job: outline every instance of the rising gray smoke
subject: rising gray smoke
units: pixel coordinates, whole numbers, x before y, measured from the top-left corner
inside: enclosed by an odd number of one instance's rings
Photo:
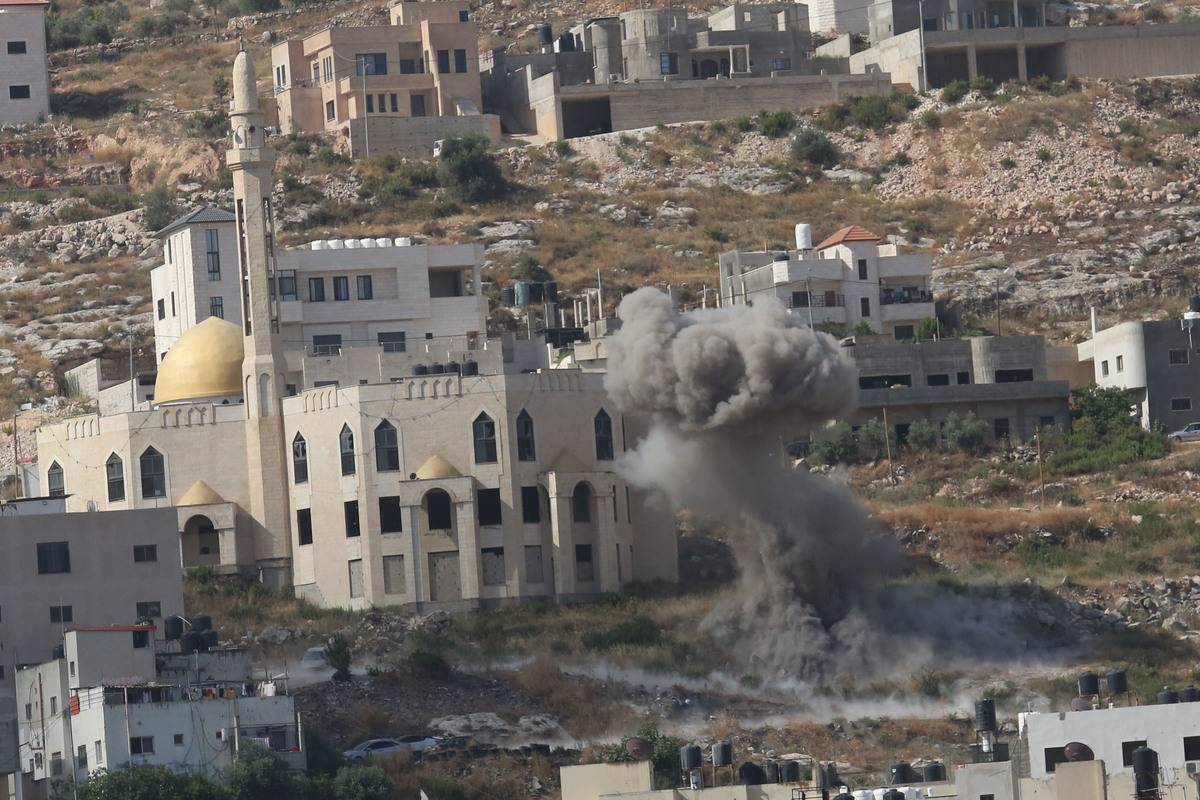
[[[625,297],[617,310],[623,326],[609,344],[606,390],[621,411],[651,416],[651,432],[620,463],[622,474],[635,485],[662,490],[677,508],[688,508],[722,523],[729,530],[739,570],[738,588],[705,622],[708,631],[753,670],[811,681],[916,668],[932,658],[1006,646],[1026,651],[1026,624],[1013,624],[1019,603],[990,601],[986,611],[969,595],[894,581],[905,566],[894,537],[882,535],[847,489],[826,478],[792,468],[783,451],[784,437],[801,437],[854,409],[857,371],[832,337],[804,327],[776,302],[677,314],[663,293],[644,288]]]

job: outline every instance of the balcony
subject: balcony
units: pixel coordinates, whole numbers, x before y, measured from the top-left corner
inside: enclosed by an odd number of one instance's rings
[[[430,73],[410,73],[404,74],[370,75],[366,76],[356,75],[343,77],[338,80],[338,91],[340,95],[348,95],[361,94],[364,90],[369,93],[401,92],[426,90],[434,88],[434,76]]]
[[[922,277],[927,278],[931,273],[931,260],[929,256],[923,255],[897,255],[877,258],[877,270],[880,279],[907,277]]]

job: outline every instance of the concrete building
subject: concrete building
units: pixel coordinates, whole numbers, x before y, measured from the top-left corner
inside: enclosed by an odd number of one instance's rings
[[[856,225],[840,229],[812,248],[809,226],[797,225],[797,249],[790,251],[730,251],[719,256],[721,305],[749,304],[762,297],[774,297],[814,326],[830,326],[848,331],[865,322],[872,330],[904,341],[914,338],[918,323],[935,316],[930,280],[932,268],[930,256],[921,254],[902,255],[895,244],[879,244],[880,236]]]
[[[1191,422],[1200,421],[1200,330],[1191,331],[1194,320],[1137,321],[1121,323],[1100,330],[1093,310],[1092,338],[1078,346],[1079,361],[1091,367],[1097,386],[1125,389],[1142,427],[1160,427],[1169,432],[1179,430]]]
[[[36,122],[44,119],[50,115],[50,99],[45,26],[45,14],[49,6],[48,0],[0,0],[0,126]]]
[[[685,9],[641,9],[584,21],[564,31],[556,40],[547,36],[541,53],[517,54],[496,50],[483,57],[484,110],[498,114],[509,132],[531,134],[547,141],[656,125],[733,117],[769,109],[801,110],[856,94],[887,93],[891,88],[888,76],[876,76],[874,81],[831,74],[847,72],[846,59],[814,59],[806,6],[795,2],[764,5],[735,4],[703,17],[689,17]]]
[[[485,339],[484,301],[479,292],[477,247],[390,247],[275,251],[269,197],[272,152],[263,142],[249,57],[240,53],[234,70],[233,147],[226,156],[234,176],[235,228],[217,242],[245,242],[223,261],[249,291],[229,297],[241,316],[179,321],[181,333],[159,366],[152,401],[129,413],[85,415],[45,426],[38,433],[39,472],[53,493],[66,494],[69,510],[172,507],[184,565],[246,572],[326,606],[362,608],[377,605],[464,607],[537,597],[564,600],[620,590],[628,582],[677,579],[676,537],[670,511],[628,486],[615,470],[616,458],[636,444],[643,423],[608,408],[601,374],[536,368],[548,358],[546,345]],[[374,299],[319,301],[312,297],[314,282],[361,286],[361,275],[373,275]],[[181,279],[168,270],[160,291],[176,286],[177,309],[196,309],[191,287],[206,280],[207,265],[192,263]],[[286,300],[285,266],[305,273],[294,301]]]
[[[285,41],[272,48],[274,94],[282,133],[325,132],[337,134],[339,144],[354,157],[393,153],[429,155],[438,139],[477,134],[498,141],[499,120],[480,113],[482,102],[479,71],[478,34],[467,0],[391,0],[388,26],[332,26],[304,38]]]
[[[813,32],[819,34],[864,34],[868,32],[868,5],[860,0],[809,0],[810,25]]]
[[[173,643],[157,642],[153,624],[75,628],[64,633],[59,657],[19,670],[15,681],[19,703],[19,758],[25,798],[37,799],[67,795],[96,770],[117,770],[127,765],[154,765],[216,777],[231,765],[250,743],[269,749],[295,770],[306,766],[299,719],[285,683],[251,678],[248,659],[239,659],[245,671],[218,679],[185,675],[183,681],[170,683],[171,676],[161,674],[156,662],[160,656],[181,656],[184,663],[196,661],[192,673],[206,673],[214,661],[239,662],[222,656],[223,650],[187,656],[169,650]]]

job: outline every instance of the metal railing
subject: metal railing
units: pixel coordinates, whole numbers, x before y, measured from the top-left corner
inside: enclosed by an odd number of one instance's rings
[[[933,302],[933,293],[928,290],[889,290],[885,289],[880,291],[880,301],[881,305],[886,305],[916,303],[928,303]]]
[[[819,293],[814,293],[806,298],[793,295],[790,307],[794,309],[842,307],[845,307],[845,295],[836,293],[831,294]]]

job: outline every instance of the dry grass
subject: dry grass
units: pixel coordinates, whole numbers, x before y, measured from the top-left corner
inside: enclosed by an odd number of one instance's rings
[[[559,719],[564,728],[581,738],[594,738],[631,728],[636,720],[633,711],[627,705],[615,703],[605,695],[603,688],[589,681],[566,677],[561,674],[558,661],[550,656],[540,656],[527,666],[505,676],[522,692]]]

